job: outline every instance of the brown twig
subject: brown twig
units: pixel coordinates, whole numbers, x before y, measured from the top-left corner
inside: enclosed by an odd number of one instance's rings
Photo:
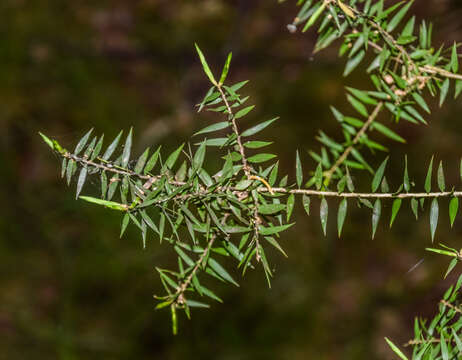
[[[178,287],[177,291],[174,295],[178,304],[183,305],[186,300],[184,294],[187,289],[192,281],[193,278],[199,269],[210,250],[216,238],[216,234],[213,234],[209,242],[196,263],[194,267],[188,276],[182,284]]]
[[[329,183],[332,176],[341,164],[346,160],[348,156],[354,148],[357,143],[361,140],[361,138],[369,128],[375,120],[383,107],[384,103],[380,101],[376,106],[366,122],[363,125],[356,135],[352,142],[337,160],[333,166],[327,171],[325,173],[326,182]]]

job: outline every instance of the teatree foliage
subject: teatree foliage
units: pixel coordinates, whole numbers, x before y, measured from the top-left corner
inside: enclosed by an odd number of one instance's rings
[[[177,311],[182,309],[189,318],[191,307],[208,307],[210,300],[222,301],[213,291],[204,285],[207,276],[238,286],[234,275],[230,274],[227,258],[233,260],[242,273],[258,265],[262,266],[269,284],[273,274],[267,255],[269,247],[273,247],[286,255],[280,243],[280,233],[292,226],[290,221],[296,198],[300,200],[309,216],[312,196],[320,198],[319,218],[324,235],[328,232],[327,222],[337,219],[337,233],[339,238],[347,221],[348,207],[354,203],[370,212],[372,238],[376,233],[383,213],[382,204],[388,200],[391,204],[389,227],[393,224],[406,203],[417,218],[426,207],[430,213],[429,233],[433,242],[437,232],[441,198],[449,198],[449,214],[451,227],[458,213],[458,199],[462,194],[446,185],[443,162],[433,171],[433,156],[430,161],[422,192],[411,192],[415,183],[408,172],[408,158],[403,158],[403,181],[392,189],[386,178],[388,158],[385,154],[392,142],[407,142],[393,127],[402,120],[417,125],[428,124],[421,112],[430,113],[426,97],[437,96],[441,107],[452,90],[456,99],[462,91],[462,76],[457,74],[459,67],[458,46],[434,48],[432,44],[432,25],[424,21],[418,26],[415,17],[407,15],[413,2],[401,2],[388,7],[383,0],[320,1],[298,0],[300,9],[289,29],[293,33],[300,27],[304,32],[318,24],[318,39],[314,51],[320,51],[341,38],[339,54],[346,57],[345,77],[360,67],[365,67],[371,81],[371,89],[365,90],[346,87],[346,95],[353,112],[346,115],[331,106],[335,120],[341,125],[341,140],[320,130],[317,139],[322,145],[319,151],[308,151],[317,164],[312,170],[303,164],[303,152],[296,151],[293,182],[279,174],[277,156],[266,149],[273,142],[260,139],[260,133],[278,118],[269,119],[242,130],[240,121],[255,108],[241,92],[247,81],[231,84],[226,83],[232,56],[228,56],[219,77],[208,63],[197,43],[196,49],[205,74],[212,85],[196,108],[200,111],[211,111],[221,115],[218,120],[195,133],[190,144],[183,144],[169,154],[162,153],[161,148],[147,149],[137,158],[132,157],[132,128],[124,139],[120,132],[103,153],[103,137],[92,136],[92,130],[84,135],[72,153],[68,151],[55,141],[41,134],[45,142],[62,157],[62,175],[69,183],[76,176],[78,197],[89,176],[99,176],[101,183],[100,197],[80,196],[84,200],[123,212],[121,236],[130,223],[139,228],[144,247],[153,232],[160,240],[170,244],[178,259],[177,269],[171,270],[157,267],[166,295],[156,296],[159,301],[157,308],[169,307],[172,315],[173,331],[177,332]],[[419,321],[413,346],[415,359],[450,358],[454,351],[460,351],[457,334],[461,328],[452,323],[461,311],[454,304],[461,281],[444,300],[450,304],[433,320],[431,328]],[[363,170],[371,173],[370,192],[357,193],[350,172]],[[221,151],[222,167],[215,175],[208,172],[206,156],[211,147]],[[453,258],[447,272],[452,271],[461,257],[455,249],[428,249]],[[374,169],[367,160],[372,155],[382,158],[380,167]],[[406,358],[399,348],[387,339],[398,356]],[[440,336],[439,340],[431,337],[436,327]],[[374,54],[372,61],[366,64],[368,52]],[[385,111],[393,115],[389,116],[379,117]]]

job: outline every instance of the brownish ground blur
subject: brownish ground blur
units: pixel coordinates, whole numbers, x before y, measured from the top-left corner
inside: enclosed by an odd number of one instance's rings
[[[336,137],[339,130],[329,111],[329,104],[346,110],[343,85],[367,89],[367,79],[359,70],[347,79],[341,78],[343,64],[335,47],[312,56],[315,34],[290,34],[285,28],[297,11],[292,0],[278,6],[277,1],[171,0],[102,1],[4,0],[0,3],[0,178],[2,206],[0,212],[0,359],[9,359],[237,359],[393,359],[382,338],[387,335],[400,345],[412,337],[413,317],[419,314],[431,317],[444,290],[455,278],[441,281],[448,260],[425,254],[424,248],[430,244],[428,213],[415,222],[406,203],[393,229],[388,231],[385,217],[374,241],[370,241],[370,213],[364,209],[350,209],[342,240],[337,238],[332,214],[327,238],[323,238],[316,210],[310,219],[298,208],[297,225],[284,235],[283,244],[290,258],[286,259],[275,252],[269,255],[277,273],[270,291],[260,270],[247,274],[239,289],[219,285],[217,291],[226,303],[216,304],[208,311],[194,311],[192,321],[181,319],[179,336],[172,337],[167,312],[154,311],[153,295],[161,290],[154,266],[170,263],[173,256],[169,248],[152,239],[143,251],[138,233],[132,229],[123,239],[118,239],[120,215],[74,200],[74,188],[68,189],[59,177],[59,161],[40,140],[36,132],[42,131],[69,147],[91,127],[111,138],[120,130],[134,126],[137,151],[162,142],[167,150],[210,121],[210,116],[194,113],[194,106],[208,88],[194,51],[193,42],[198,42],[216,70],[231,50],[234,55],[229,81],[252,80],[244,90],[258,107],[242,126],[278,115],[282,119],[264,135],[273,142],[284,171],[293,174],[295,151],[300,148],[306,170],[314,165],[305,150],[318,147],[314,140],[319,128]],[[410,171],[420,189],[431,154],[444,161],[448,184],[458,184],[458,165],[462,140],[461,101],[437,109],[435,101],[429,127],[399,126],[399,131],[409,140],[406,146],[391,144],[391,166],[396,185],[401,178],[404,152],[409,155]],[[416,1],[414,13],[435,22],[435,44],[462,41],[462,6],[459,1]],[[447,211],[443,209],[436,239],[459,248],[462,222],[459,218],[450,232]],[[425,256],[426,261],[410,274],[405,272]],[[98,190],[90,185],[85,190],[89,195]],[[369,157],[374,167],[382,159]]]

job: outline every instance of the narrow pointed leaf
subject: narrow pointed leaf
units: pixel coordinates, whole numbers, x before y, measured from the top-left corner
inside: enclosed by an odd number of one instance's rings
[[[278,117],[265,121],[243,132],[241,136],[244,137],[251,136],[256,134],[264,129],[278,119]]]
[[[295,202],[295,198],[294,194],[290,194],[287,201],[287,207],[286,209],[287,215],[286,219],[288,223],[289,222],[294,208]]]
[[[234,117],[236,119],[238,119],[245,116],[246,115],[256,106],[252,105],[242,109],[237,112]]]
[[[302,197],[302,203],[306,213],[307,213],[308,217],[310,214],[310,197],[304,194]]]
[[[432,156],[427,172],[424,188],[427,193],[430,193],[431,189],[432,178],[433,160],[434,157]]]
[[[134,172],[140,174],[142,171],[146,163],[149,153],[149,146],[138,159],[134,169]]]
[[[154,167],[156,164],[159,157],[161,147],[160,145],[157,149],[147,162],[145,167],[144,168],[144,174],[146,174],[150,172]]]
[[[328,213],[328,204],[324,196],[321,201],[320,210],[320,218],[324,236],[326,236],[327,227]]]
[[[103,160],[108,160],[114,152],[117,147],[121,137],[123,133],[123,131],[120,131],[116,138],[113,141],[106,150],[103,156],[102,157]]]
[[[217,85],[217,83],[213,75],[205,58],[202,52],[197,44],[195,44],[195,47],[198,54],[204,71],[211,82],[212,84]]]
[[[195,133],[193,136],[198,136],[196,135],[203,134],[218,131],[223,129],[229,127],[230,123],[228,121],[224,121],[222,122],[221,122],[210,125]]]
[[[440,96],[439,105],[441,108],[448,94],[450,84],[450,80],[449,79],[445,79],[441,87],[440,92]]]
[[[457,197],[453,197],[450,201],[449,206],[449,208],[450,222],[452,228],[458,211],[459,205],[459,200]]]
[[[414,215],[417,221],[418,218],[418,200],[417,200],[414,198],[412,198],[411,201],[411,208]]]
[[[374,176],[372,183],[372,191],[375,192],[376,192],[378,188],[381,183],[384,173],[388,160],[388,156],[382,163],[377,170]]]
[[[131,127],[125,143],[123,152],[122,157],[122,167],[126,167],[127,166],[130,159],[131,150],[132,144],[132,129]]]
[[[164,166],[169,169],[172,169],[178,158],[184,146],[184,143],[172,153],[169,156],[165,162]]]
[[[434,238],[438,222],[439,211],[439,207],[437,198],[433,198],[430,211],[430,224],[432,243],[434,240]]]
[[[88,141],[89,138],[93,130],[94,129],[90,129],[81,139],[76,146],[75,150],[74,151],[74,155],[78,155],[83,149]]]
[[[126,211],[127,209],[127,205],[126,205],[111,201],[108,201],[92,197],[86,196],[80,196],[79,198],[88,202],[93,203],[107,207],[116,210],[122,211]]]
[[[444,192],[445,190],[445,179],[444,172],[443,168],[442,161],[440,161],[437,173],[437,176],[438,186],[441,192]]]
[[[403,186],[405,191],[408,192],[409,192],[410,188],[410,182],[408,172],[408,167],[407,154],[405,157],[405,168],[404,173]]]
[[[402,203],[402,199],[398,198],[393,201],[392,209],[392,213],[390,221],[390,228],[391,228],[396,217],[400,209]]]
[[[77,183],[76,198],[77,200],[79,196],[85,182],[87,175],[87,167],[83,167],[80,172],[79,177]]]
[[[232,53],[231,51],[228,55],[220,78],[219,85],[221,85],[225,82],[227,75],[229,71],[230,64],[232,57]]]
[[[206,148],[206,144],[205,139],[201,144],[198,149],[194,155],[193,161],[193,165],[194,169],[198,170],[202,168],[205,157]]]
[[[456,43],[454,43],[452,48],[451,61],[450,63],[451,67],[453,73],[457,73],[459,68],[458,56]]]
[[[394,352],[397,355],[403,360],[408,360],[408,359],[396,345],[387,338],[385,338],[386,341],[390,347]]]
[[[337,219],[338,237],[340,238],[342,231],[347,212],[347,200],[346,198],[342,198],[344,199],[340,202],[338,212]]]
[[[372,215],[372,239],[374,239],[379,221],[381,216],[381,200],[377,198],[374,204]]]
[[[297,149],[296,156],[296,180],[298,188],[300,188],[303,181],[303,172],[300,158],[298,150]]]
[[[217,261],[212,258],[209,257],[208,262],[209,267],[212,269],[222,278],[238,287],[240,286],[223,267]]]

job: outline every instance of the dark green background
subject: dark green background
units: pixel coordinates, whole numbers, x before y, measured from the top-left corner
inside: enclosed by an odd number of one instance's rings
[[[297,12],[292,0],[278,6],[277,1],[223,0],[168,1],[156,0],[116,1],[3,0],[0,4],[0,180],[1,189],[0,234],[0,359],[184,359],[393,359],[382,338],[387,335],[400,345],[411,337],[414,315],[432,316],[440,296],[457,274],[442,282],[447,259],[426,254],[424,248],[430,245],[428,214],[415,221],[406,202],[391,232],[387,228],[390,204],[386,204],[376,240],[370,241],[370,211],[350,208],[342,239],[337,239],[335,224],[336,201],[331,201],[327,240],[321,234],[316,201],[309,219],[297,205],[297,225],[284,235],[282,243],[290,258],[286,259],[276,252],[269,253],[276,272],[272,290],[268,289],[261,269],[247,274],[238,288],[216,285],[225,305],[216,304],[208,311],[194,311],[192,322],[181,318],[179,336],[172,337],[168,311],[154,311],[153,293],[162,292],[154,267],[172,263],[173,253],[153,237],[143,251],[139,234],[133,228],[119,240],[120,214],[74,200],[75,183],[70,190],[59,177],[59,161],[40,140],[36,132],[42,131],[70,148],[90,127],[112,139],[119,130],[134,126],[137,154],[149,145],[163,144],[168,150],[217,117],[195,113],[194,107],[208,87],[192,45],[198,41],[216,73],[230,50],[234,55],[229,81],[252,80],[244,90],[258,107],[239,125],[244,127],[279,114],[281,120],[263,135],[275,142],[273,149],[280,157],[282,170],[293,175],[295,151],[300,148],[305,170],[315,166],[305,150],[319,147],[314,140],[319,128],[339,139],[339,129],[329,110],[330,103],[347,112],[343,85],[369,89],[367,79],[359,70],[346,80],[341,77],[344,61],[336,57],[336,46],[312,56],[315,34],[290,34],[285,27]],[[434,114],[428,118],[430,127],[399,125],[399,132],[409,141],[407,146],[386,143],[392,148],[389,181],[397,185],[401,178],[404,152],[409,155],[410,171],[420,191],[431,154],[444,161],[448,184],[459,186],[458,165],[462,140],[461,103],[450,102],[441,110],[433,100]],[[435,43],[462,41],[462,5],[457,1],[418,1],[413,10],[419,16],[436,22]],[[443,202],[436,240],[460,247],[462,220],[457,218],[454,230],[449,232],[447,202]],[[425,255],[426,260],[413,273],[405,273]],[[374,168],[384,158],[367,155]],[[91,195],[99,189],[90,183],[83,191]]]

